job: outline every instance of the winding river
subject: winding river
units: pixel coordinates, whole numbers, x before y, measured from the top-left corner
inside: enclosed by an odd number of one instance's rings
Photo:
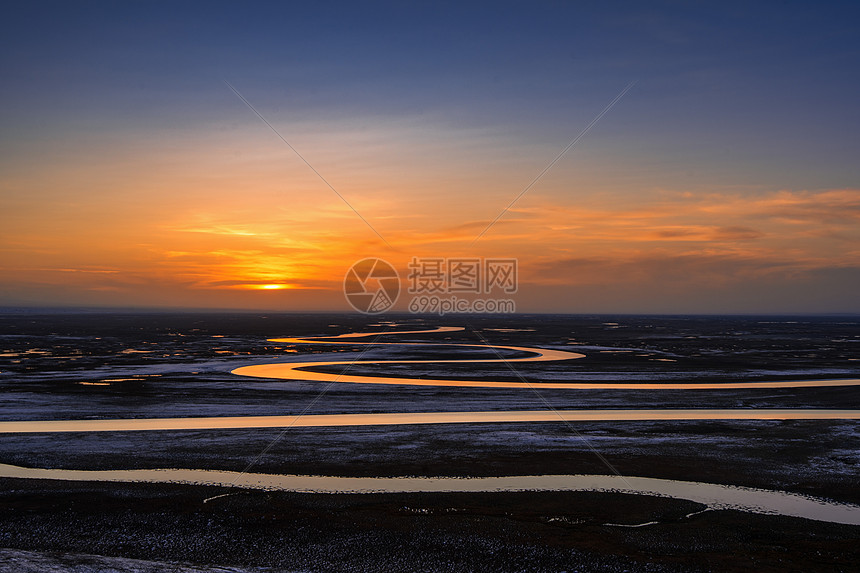
[[[707,483],[612,475],[554,475],[453,478],[423,477],[365,478],[264,474],[188,469],[107,470],[98,471],[30,468],[0,464],[0,477],[84,481],[178,483],[317,493],[499,492],[516,491],[596,491],[651,495],[689,500],[706,505],[710,509],[734,509],[758,513],[784,515],[860,526],[860,507],[784,492]],[[320,427],[417,424],[493,423],[622,420],[719,420],[860,419],[860,410],[796,409],[645,409],[390,413],[378,414],[331,414],[319,415],[24,421],[0,421],[0,433],[80,432],[202,429]],[[493,350],[499,358],[450,360],[366,360],[280,363],[245,366],[231,371],[239,376],[324,382],[498,388],[528,388],[641,390],[785,388],[860,385],[859,379],[716,383],[630,383],[498,382],[467,380],[414,379],[391,376],[363,376],[309,371],[313,367],[350,364],[434,364],[460,362],[503,363],[572,360],[585,356],[575,352],[524,347],[445,343],[453,346]],[[462,327],[443,327],[432,330],[362,333],[313,338],[278,338],[271,342],[301,344],[358,344],[427,345],[423,343],[385,342],[357,342],[353,339],[396,334],[423,334],[460,331]],[[528,354],[520,358],[503,358],[500,351],[516,351]]]
[[[240,484],[241,488],[323,494],[342,493],[361,494],[374,493],[469,492],[562,491],[586,491],[636,494],[689,500],[706,505],[708,509],[732,509],[762,514],[776,514],[860,526],[860,506],[828,501],[797,494],[761,489],[696,482],[613,475],[553,475],[456,478],[444,477],[404,477],[382,478],[268,474],[186,469],[108,470],[93,471],[31,468],[0,464],[0,477],[78,481],[173,483],[232,487]]]
[[[421,364],[470,363],[513,363],[569,360],[583,358],[583,354],[568,351],[526,347],[449,343],[444,344],[464,348],[478,348],[495,352],[498,357],[486,359],[422,360],[365,360],[276,363],[245,366],[232,370],[233,374],[262,378],[328,382],[422,386],[474,387],[487,388],[533,388],[589,390],[670,390],[743,389],[760,388],[764,389],[839,386],[851,386],[860,385],[860,379],[798,380],[759,382],[669,383],[635,383],[541,382],[534,384],[526,382],[500,382],[492,381],[406,378],[387,375],[383,376],[338,374],[309,371],[314,367],[338,365],[387,364]],[[431,330],[353,333],[336,336],[295,338],[275,338],[268,341],[287,344],[345,344],[340,340],[349,339],[349,345],[395,345],[399,346],[418,345],[426,346],[426,343],[380,342],[376,340],[369,342],[354,342],[356,338],[400,334],[425,334],[445,332],[462,331],[464,327],[442,327]],[[504,358],[499,352],[503,350],[526,352],[530,355],[522,358]]]

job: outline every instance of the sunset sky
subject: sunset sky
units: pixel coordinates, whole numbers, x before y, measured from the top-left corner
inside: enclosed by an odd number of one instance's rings
[[[285,310],[350,310],[342,291],[344,273],[359,258],[382,257],[404,272],[411,257],[516,257],[519,261],[518,310],[525,312],[711,313],[860,312],[860,9],[856,3],[540,3],[297,3],[269,4],[31,2],[5,7],[0,45],[0,306],[168,307]],[[574,147],[478,241],[472,241],[626,86],[633,86]],[[381,240],[224,82],[228,82],[385,238]]]

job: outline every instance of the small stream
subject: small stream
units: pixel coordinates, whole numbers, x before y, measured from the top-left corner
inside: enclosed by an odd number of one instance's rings
[[[688,500],[706,505],[710,509],[730,509],[762,514],[782,515],[850,525],[860,525],[860,506],[824,500],[794,493],[709,483],[611,475],[555,475],[452,478],[448,477],[398,477],[378,478],[267,474],[193,469],[101,470],[75,470],[31,468],[0,464],[0,477],[78,481],[176,483],[323,494],[342,493],[493,492],[534,491],[590,491],[648,495]]]

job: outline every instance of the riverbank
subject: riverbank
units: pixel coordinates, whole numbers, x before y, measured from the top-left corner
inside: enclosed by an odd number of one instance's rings
[[[622,389],[615,383],[708,383],[856,379],[857,324],[828,319],[778,322],[748,318],[725,319],[524,317],[475,319],[478,334],[460,330],[391,338],[423,345],[389,345],[364,353],[364,359],[430,361],[357,365],[349,374],[523,383],[492,351],[468,346],[485,337],[494,345],[582,350],[584,358],[551,362],[516,361],[516,372],[528,380],[527,388],[390,385],[259,379],[228,374],[237,367],[297,357],[311,361],[359,358],[362,347],[272,342],[271,338],[288,332],[335,335],[380,327],[346,317],[116,317],[9,320],[0,378],[0,421],[41,425],[92,424],[108,431],[7,433],[0,442],[0,463],[27,467],[94,471],[169,468],[352,477],[442,476],[457,477],[588,474],[637,476],[758,488],[859,504],[860,426],[851,419],[561,420],[552,411],[575,410],[599,418],[599,411],[717,409],[745,412],[852,409],[860,399],[859,386]],[[0,479],[0,547],[37,552],[37,559],[88,560],[88,573],[111,567],[139,572],[155,563],[170,571],[186,566],[278,571],[608,571],[785,570],[848,570],[856,561],[858,527],[737,511],[711,511],[691,501],[630,494],[583,492],[308,494],[169,484],[70,482]],[[347,415],[426,417],[442,411],[507,417],[511,411],[540,411],[540,421],[350,426],[214,428],[207,418],[291,416],[310,422]],[[114,418],[129,424],[170,423],[169,417],[207,428],[115,432]],[[612,383],[612,388],[579,390],[540,386],[542,382],[565,380]],[[431,328],[423,319],[410,319],[396,328]],[[322,365],[327,380],[350,366]]]
[[[860,556],[856,542],[857,527],[731,511],[698,512],[704,508],[692,502],[644,496],[586,492],[552,492],[323,495],[250,491],[203,504],[203,500],[223,492],[224,488],[159,484],[104,484],[2,479],[0,485],[0,547],[88,554],[238,567],[271,567],[292,571],[552,571],[586,569],[649,571],[741,570],[776,571],[789,567],[808,570],[847,570]],[[26,506],[27,512],[9,510]]]

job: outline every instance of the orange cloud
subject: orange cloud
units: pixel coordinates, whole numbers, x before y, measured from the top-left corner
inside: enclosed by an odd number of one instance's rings
[[[245,199],[215,192],[210,201],[190,200],[128,207],[110,203],[67,208],[51,207],[36,216],[22,212],[0,231],[0,286],[19,299],[31,296],[86,302],[305,308],[343,308],[341,287],[345,270],[357,259],[381,255],[403,270],[412,256],[498,256],[519,258],[525,298],[531,286],[660,284],[691,285],[727,285],[778,277],[795,280],[825,269],[860,268],[860,190],[842,190],[742,193],[737,191],[700,193],[665,192],[636,196],[636,202],[591,196],[586,204],[567,198],[553,203],[545,193],[528,197],[500,219],[478,242],[471,244],[509,197],[495,205],[484,193],[459,192],[463,206],[449,197],[431,209],[407,198],[400,204],[391,196],[371,194],[350,197],[394,248],[389,248],[338,198],[316,191],[295,208],[280,202],[273,208],[266,194]]]

